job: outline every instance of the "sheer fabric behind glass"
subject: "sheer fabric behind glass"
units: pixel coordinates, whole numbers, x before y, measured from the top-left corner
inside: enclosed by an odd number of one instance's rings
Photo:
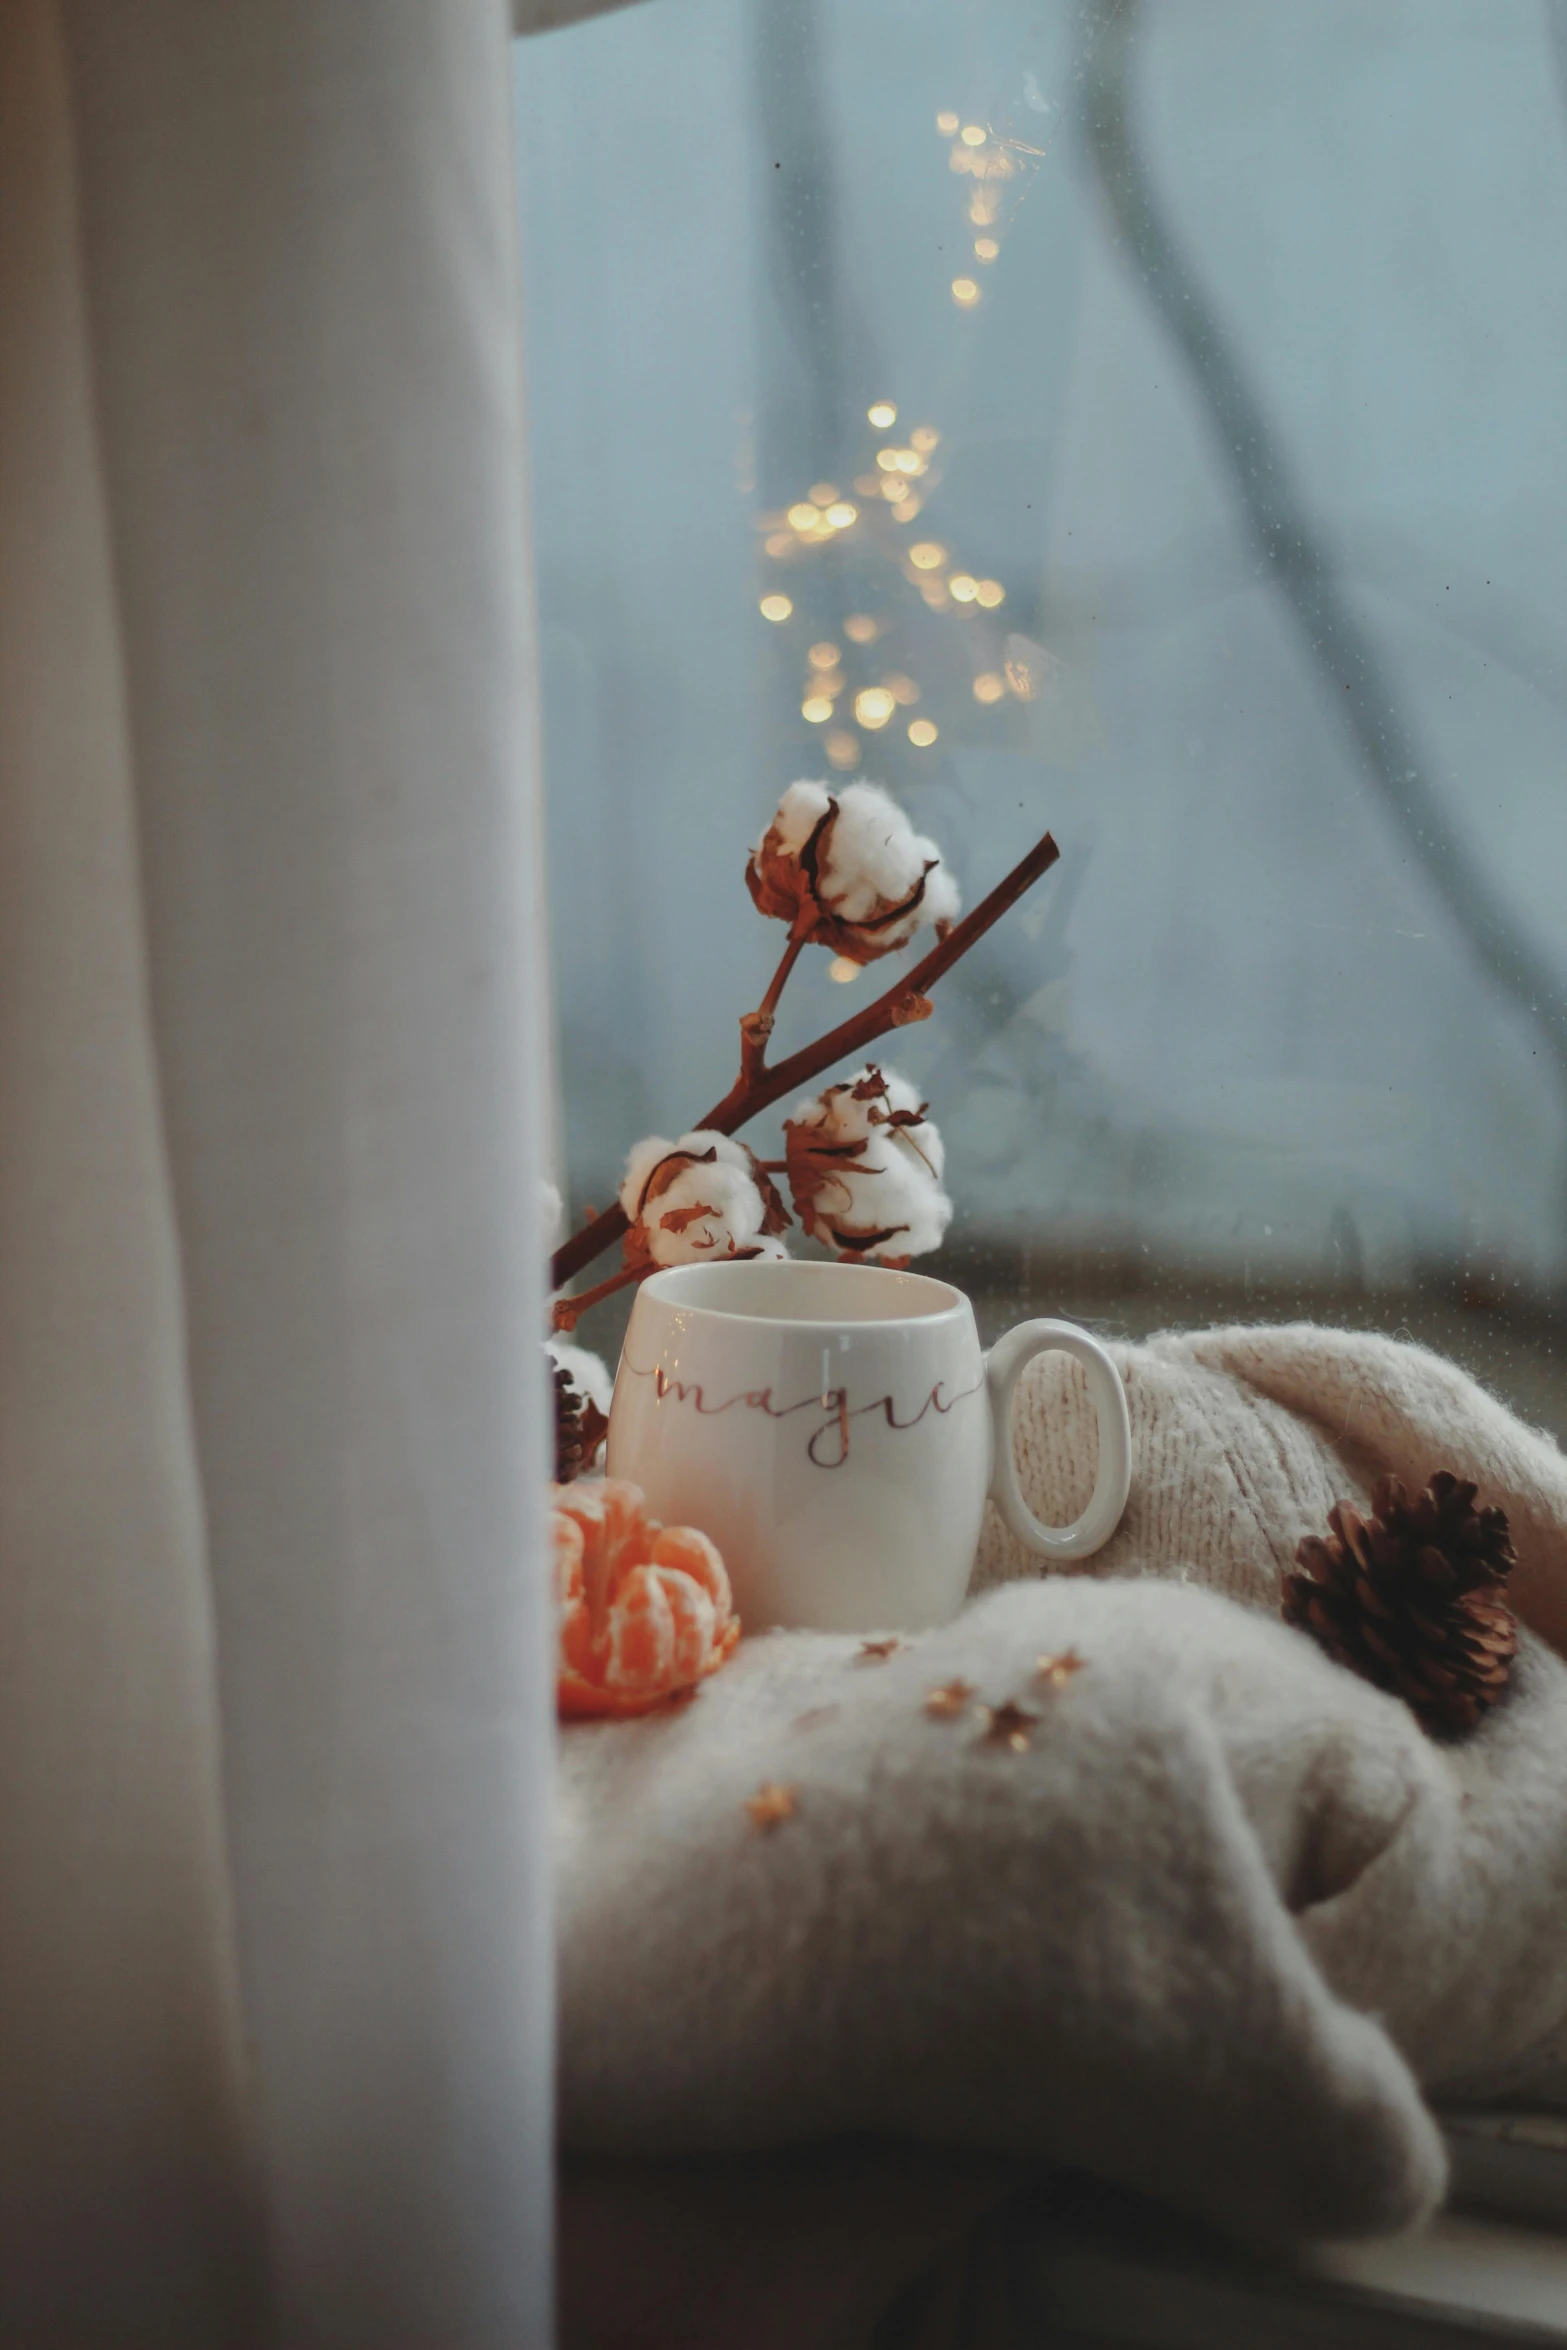
[[[1064,852],[1057,874],[942,985],[936,1018],[896,1046],[946,1134],[957,1215],[943,1265],[998,1319],[1019,1303],[1069,1303],[1113,1326],[1291,1311],[1412,1329],[1492,1373],[1532,1414],[1565,1428],[1548,1315],[1567,1266],[1567,440],[1567,302],[1567,34],[1561,9],[1530,0],[1055,6],[1012,0],[660,0],[659,6],[543,38],[521,54],[519,89],[565,1132],[574,1206],[604,1203],[632,1137],[680,1130],[733,1076],[737,1013],[758,1000],[779,941],[745,898],[742,854],[795,776],[885,781],[947,850],[971,904],[1048,823]],[[786,999],[781,1050],[858,1001],[812,957]],[[882,492],[878,451],[914,449],[913,518]],[[852,524],[801,534],[790,508],[854,506]],[[809,648],[836,647],[825,695]]]

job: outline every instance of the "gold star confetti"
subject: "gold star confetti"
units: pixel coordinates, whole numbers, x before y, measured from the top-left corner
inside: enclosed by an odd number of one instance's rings
[[[769,1832],[795,1815],[796,1797],[793,1787],[770,1782],[762,1785],[745,1805],[754,1827],[761,1832]]]
[[[1005,1748],[1014,1753],[1023,1753],[1029,1749],[1031,1729],[1037,1724],[1040,1717],[1027,1711],[1010,1699],[998,1707],[981,1708],[986,1725],[980,1742]]]
[[[954,1719],[962,1714],[975,1693],[973,1685],[959,1678],[946,1684],[930,1689],[925,1700],[925,1711],[935,1719]]]
[[[1054,1689],[1062,1689],[1084,1666],[1085,1660],[1073,1649],[1056,1655],[1044,1654],[1036,1659],[1035,1678]]]
[[[862,1663],[876,1663],[886,1661],[904,1645],[898,1635],[889,1637],[862,1640],[856,1661]]]

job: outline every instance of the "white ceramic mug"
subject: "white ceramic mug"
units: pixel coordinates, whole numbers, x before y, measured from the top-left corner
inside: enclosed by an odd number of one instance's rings
[[[1081,1558],[1103,1546],[1119,1522],[1130,1487],[1130,1424],[1123,1385],[1112,1359],[1091,1335],[1063,1320],[1027,1321],[983,1354],[970,1301],[958,1290],[931,1277],[870,1266],[764,1260],[670,1268],[645,1279],[637,1295],[616,1380],[608,1437],[607,1471],[642,1486],[656,1518],[708,1532],[727,1562],[740,1618],[749,1631],[780,1625],[842,1630],[917,1629],[949,1619],[962,1603],[972,1569],[987,1492],[1017,1536],[1042,1558]],[[1098,1418],[1099,1463],[1092,1499],[1074,1524],[1052,1529],[1033,1516],[1020,1491],[1012,1446],[1013,1395],[1026,1362],[1056,1348],[1085,1366]]]

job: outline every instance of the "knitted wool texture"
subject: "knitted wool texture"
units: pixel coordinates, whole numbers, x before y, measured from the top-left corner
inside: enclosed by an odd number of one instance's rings
[[[1297,1324],[1223,1329],[1109,1346],[1126,1383],[1135,1469],[1127,1511],[1113,1540],[1094,1557],[1056,1570],[1097,1576],[1173,1575],[1274,1613],[1302,1535],[1322,1532],[1334,1501],[1348,1498],[1365,1511],[1377,1475],[1390,1471],[1417,1492],[1439,1467],[1476,1480],[1483,1501],[1505,1507],[1519,1560],[1508,1593],[1523,1621],[1567,1655],[1567,1461],[1551,1437],[1529,1429],[1454,1364],[1422,1348],[1383,1337]],[[1082,1508],[1092,1488],[1097,1442],[1085,1374],[1063,1355],[1036,1358],[1020,1382],[1015,1439],[1023,1490],[1041,1516],[1063,1522]],[[1001,1581],[1038,1574],[1038,1565],[989,1510],[971,1585],[971,1597]]]
[[[1225,2225],[1280,2239],[1399,2227],[1427,2211],[1442,2188],[1441,2151],[1420,2093],[1567,2100],[1567,1669],[1546,1644],[1567,1632],[1567,1461],[1446,1362],[1394,1341],[1299,1327],[1213,1332],[1114,1348],[1128,1384],[1135,1480],[1124,1526],[1098,1558],[1050,1581],[992,1519],[964,1614],[873,1664],[842,1636],[777,1633],[752,1641],[683,1713],[563,1737],[560,1811],[561,2119],[568,2144],[645,2151],[761,2147],[856,2130],[1043,2155],[1165,2195]],[[1417,1486],[1439,1465],[1470,1477],[1509,1513],[1519,1556],[1512,1595],[1528,1623],[1512,1692],[1471,1738],[1446,1747],[1276,1617],[1297,1540],[1386,1469]],[[1087,1496],[1094,1464],[1093,1416],[1077,1369],[1047,1357],[1024,1378],[1017,1436],[1025,1493],[1042,1516],[1064,1522]],[[1038,1717],[1025,1752],[985,1744],[977,1712],[933,1720],[925,1692],[957,1678],[990,1704],[1014,1697]],[[763,1781],[793,1790],[792,1816],[761,1832],[744,1807]],[[1060,1690],[1033,1679],[1038,1656],[1072,1647],[1086,1663]]]

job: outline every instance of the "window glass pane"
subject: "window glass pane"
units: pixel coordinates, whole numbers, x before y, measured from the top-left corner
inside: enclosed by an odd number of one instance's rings
[[[1179,10],[975,0],[653,0],[519,48],[517,80],[563,1098],[573,1201],[604,1204],[635,1136],[678,1132],[723,1092],[781,941],[744,892],[743,855],[794,777],[883,781],[942,846],[971,905],[1048,824],[1061,865],[939,988],[937,1017],[888,1046],[941,1123],[957,1212],[943,1263],[997,1322],[1026,1298],[1121,1326],[1295,1311],[1410,1330],[1458,1353],[1561,1429],[1549,1310],[1567,1266],[1567,35],[1537,0],[1188,0]],[[842,1015],[878,981],[836,985],[813,951],[784,998],[782,1050]]]

